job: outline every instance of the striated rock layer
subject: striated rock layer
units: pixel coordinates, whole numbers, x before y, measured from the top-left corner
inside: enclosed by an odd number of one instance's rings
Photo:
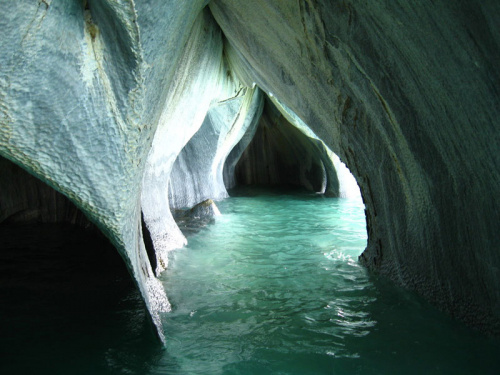
[[[166,267],[167,251],[186,242],[170,214],[170,206],[194,205],[202,200],[224,196],[223,178],[228,186],[234,185],[234,167],[254,134],[263,105],[259,88],[266,93],[289,123],[282,132],[299,153],[308,148],[297,145],[300,131],[315,145],[337,153],[357,178],[366,206],[369,241],[361,262],[400,284],[413,289],[456,316],[488,332],[500,334],[500,261],[498,224],[500,220],[499,86],[500,38],[500,4],[493,0],[461,0],[453,3],[442,0],[364,2],[305,0],[296,1],[238,0],[188,1],[138,0],[22,1],[0,2],[0,154],[66,196],[113,241],[135,279],[162,338],[160,312],[170,309],[164,290],[154,275]],[[152,269],[143,240],[143,228],[156,253],[156,270]],[[333,162],[338,176],[340,161]],[[0,198],[12,200],[12,192]],[[283,139],[284,152],[291,151]]]

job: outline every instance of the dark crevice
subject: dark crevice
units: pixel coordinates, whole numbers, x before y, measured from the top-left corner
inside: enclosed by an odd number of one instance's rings
[[[73,225],[93,232],[100,233],[99,229],[91,222],[87,218],[69,199],[23,169],[5,158],[0,157],[0,224],[3,226],[7,225],[12,226],[30,224],[65,223]]]
[[[141,211],[141,222],[143,239],[146,250],[150,264],[154,271],[157,267],[157,261],[153,242],[149,229],[148,229],[144,219],[144,215]]]

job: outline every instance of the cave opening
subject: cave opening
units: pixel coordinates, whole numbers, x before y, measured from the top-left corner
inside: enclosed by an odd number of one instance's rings
[[[329,197],[356,198],[361,200],[361,193],[355,178],[339,157],[335,154],[292,112],[272,96],[266,96],[264,100],[264,109],[255,129],[252,129],[252,137],[250,142],[242,140],[241,144],[236,145],[228,156],[224,169],[224,185],[229,189],[242,185],[251,185],[291,187],[301,188]]]
[[[0,364],[0,370],[4,373],[53,373],[54,368],[78,368],[84,373],[94,373],[101,365],[98,359],[104,352],[110,361],[116,360],[114,350],[125,351],[123,341],[135,340],[146,350],[129,348],[134,356],[143,355],[146,360],[155,352],[156,345],[145,306],[139,291],[117,250],[92,222],[66,197],[5,158],[0,158],[0,301],[0,332],[0,351],[7,360]]]

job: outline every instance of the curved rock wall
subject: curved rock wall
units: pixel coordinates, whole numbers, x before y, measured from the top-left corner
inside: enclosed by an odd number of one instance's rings
[[[167,95],[164,100],[162,111],[147,160],[142,185],[141,202],[144,218],[156,251],[157,263],[156,274],[160,273],[167,265],[167,251],[183,246],[186,240],[176,225],[169,208],[168,185],[174,162],[184,146],[199,129],[213,101],[218,99],[220,95],[234,95],[236,87],[228,82],[222,60],[223,44],[222,36],[219,29],[208,12],[204,11],[197,17],[189,38],[184,46]]]
[[[107,235],[120,252],[139,287],[156,325],[162,325],[157,312],[170,308],[162,287],[155,278],[149,263],[142,238],[140,193],[145,162],[182,52],[196,19],[205,4],[203,0],[172,4],[161,1],[47,1],[0,2],[0,37],[3,43],[0,58],[0,154],[18,164],[68,197]]]
[[[499,119],[500,4],[494,0],[424,0],[417,2],[398,0],[370,2],[301,0],[296,2],[260,0],[212,0],[209,13],[205,0],[181,1],[146,0],[26,1],[0,2],[0,153],[66,196],[112,240],[136,280],[156,325],[161,326],[158,312],[170,308],[166,296],[149,263],[141,232],[141,210],[161,265],[165,263],[167,249],[184,241],[169,212],[167,181],[176,156],[201,125],[211,104],[235,96],[241,86],[259,87],[284,105],[349,166],[360,185],[366,206],[369,244],[361,259],[368,266],[413,289],[460,318],[493,333],[500,333],[500,261],[498,224],[500,220]],[[215,160],[223,160],[232,141],[220,148]],[[225,44],[220,28],[230,44]]]
[[[256,83],[267,92],[271,92],[309,125],[317,136],[345,161],[360,185],[366,206],[369,235],[368,247],[361,258],[365,264],[401,284],[414,289],[442,308],[458,317],[490,332],[500,333],[500,272],[499,231],[499,184],[498,121],[500,117],[498,60],[500,56],[498,23],[494,21],[500,14],[498,1],[422,1],[415,3],[400,0],[362,3],[347,1],[305,1],[291,2],[214,0],[209,4],[212,12],[235,51],[234,56],[239,59],[242,79]]]
[[[209,111],[200,129],[190,140],[176,159],[170,178],[169,198],[170,206],[175,209],[190,207],[207,199],[222,199],[228,197],[223,178],[223,170],[226,159],[232,149],[246,133],[253,133],[262,112],[263,99],[259,89],[244,88],[242,96],[222,101],[213,105]]]

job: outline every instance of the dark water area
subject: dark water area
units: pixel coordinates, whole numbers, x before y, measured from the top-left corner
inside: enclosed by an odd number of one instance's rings
[[[1,226],[0,234],[0,374],[91,374],[148,373],[148,364],[164,352],[154,339],[140,295],[116,250],[101,235],[66,225],[43,224],[14,227]]]
[[[244,189],[233,192],[233,197],[217,203],[222,215],[213,222],[190,233],[188,247],[170,252],[169,268],[161,277],[173,309],[162,316],[167,344],[162,348],[154,336],[139,294],[116,250],[100,235],[69,226],[39,225],[20,227],[0,226],[0,374],[497,374],[500,368],[500,341],[485,336],[448,317],[412,293],[370,273],[356,262],[366,243],[366,225],[361,201],[322,197],[314,194],[278,190]]]

